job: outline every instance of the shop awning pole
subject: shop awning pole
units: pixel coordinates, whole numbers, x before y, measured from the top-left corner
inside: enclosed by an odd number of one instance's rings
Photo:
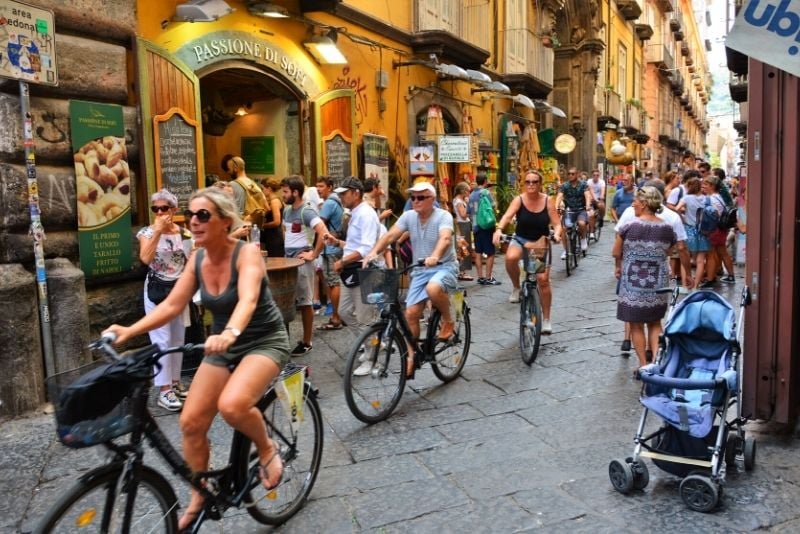
[[[40,215],[39,194],[35,162],[35,156],[32,117],[30,111],[30,101],[29,88],[27,82],[19,80],[21,111],[23,123],[24,148],[27,176],[28,194],[30,218],[30,233],[33,239],[41,333],[41,340],[45,363],[46,376],[52,376],[55,372],[55,368],[46,275],[43,242],[45,235]]]

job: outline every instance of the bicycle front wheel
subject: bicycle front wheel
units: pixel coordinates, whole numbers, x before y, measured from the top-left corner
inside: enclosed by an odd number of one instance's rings
[[[573,270],[577,268],[578,264],[578,258],[580,253],[579,235],[576,229],[575,231],[572,232],[570,239],[570,248],[572,254],[568,258],[568,262],[571,258],[572,264],[571,266]]]
[[[167,481],[155,471],[145,466],[134,467],[128,482],[123,481],[124,466],[120,463],[107,465],[88,472],[51,508],[34,532],[39,533],[124,533],[133,532],[176,533],[178,524],[177,516],[178,502],[173,490]]]
[[[523,289],[524,294],[520,306],[520,338],[519,343],[521,355],[523,362],[530,366],[535,360],[538,355],[540,344],[542,324],[542,312],[540,296],[537,288],[533,287],[527,287]]]
[[[462,302],[462,309],[455,319],[455,334],[450,341],[444,342],[438,340],[438,333],[441,327],[441,315],[437,310],[432,319],[432,327],[430,331],[434,333],[435,345],[433,349],[434,359],[431,364],[434,374],[444,383],[450,382],[459,376],[466,362],[470,348],[471,336],[471,327],[468,308],[466,302]]]
[[[255,520],[263,524],[280,525],[297,513],[305,502],[313,487],[320,467],[323,447],[323,432],[322,417],[316,396],[309,383],[304,384],[302,406],[295,410],[286,409],[278,399],[275,390],[271,389],[258,406],[265,419],[268,435],[279,447],[284,468],[280,483],[275,489],[267,490],[258,479],[255,486],[246,494],[247,511]],[[240,480],[247,481],[249,473],[258,468],[260,459],[256,448],[248,438],[242,436],[238,459]]]
[[[572,267],[572,259],[573,251],[571,243],[571,233],[572,232],[568,231],[564,239],[564,255],[563,257],[565,261],[566,273],[567,276],[570,276]]]
[[[408,355],[408,349],[401,333],[397,329],[389,340],[385,338],[386,323],[378,323],[366,329],[357,340],[350,352],[344,371],[344,392],[347,405],[354,416],[365,423],[372,424],[382,421],[390,415],[401,399],[406,381],[406,363]]]

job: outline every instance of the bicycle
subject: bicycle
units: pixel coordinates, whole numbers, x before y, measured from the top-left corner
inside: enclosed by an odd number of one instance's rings
[[[144,438],[179,476],[204,496],[204,507],[186,531],[197,533],[205,519],[220,520],[227,509],[244,507],[255,520],[263,524],[281,525],[299,511],[312,489],[320,467],[323,444],[322,419],[315,390],[308,379],[309,371],[306,366],[288,365],[257,403],[271,438],[278,445],[284,468],[282,479],[276,488],[266,490],[258,477],[259,457],[249,438],[234,430],[227,466],[204,472],[193,472],[160,429],[147,406],[153,366],[164,354],[202,350],[202,345],[185,345],[161,350],[154,344],[122,358],[111,345],[113,337],[105,336],[89,345],[113,361],[99,366],[97,362],[49,378],[48,383],[56,409],[57,432],[61,443],[73,448],[104,445],[112,455],[109,463],[85,473],[48,512],[36,529],[37,533],[64,532],[85,529],[102,532],[154,532],[175,533],[178,529],[178,501],[172,487],[162,474],[143,463]],[[94,387],[103,400],[113,391],[114,408],[108,413],[98,414],[103,408],[91,412],[90,419],[77,421],[68,412],[74,405],[65,391],[75,392],[79,386]],[[129,443],[115,443],[115,439],[129,434]],[[76,383],[71,378],[82,374]]]
[[[522,249],[522,261],[524,272],[524,278],[521,283],[520,294],[520,333],[519,344],[521,356],[524,363],[531,366],[537,357],[539,352],[542,329],[543,314],[541,297],[538,286],[537,274],[543,272],[547,267],[552,249],[549,240],[548,245],[541,255],[542,248],[533,247],[533,243],[526,243]],[[550,240],[554,239],[551,234]]]
[[[424,363],[430,363],[434,374],[444,383],[450,382],[459,376],[466,362],[470,346],[471,329],[465,289],[460,288],[451,296],[456,334],[446,341],[438,340],[438,334],[441,324],[441,314],[435,307],[428,320],[425,339],[414,339],[398,298],[400,277],[408,271],[423,264],[421,260],[403,269],[363,269],[358,272],[363,302],[382,307],[380,319],[362,332],[349,353],[344,371],[344,392],[348,407],[354,416],[363,422],[373,424],[386,419],[397,406],[402,396],[406,381],[414,378],[406,376],[408,347],[413,347],[414,370],[420,369]],[[374,362],[371,372],[365,376],[353,376],[353,371],[363,362],[362,357]],[[364,348],[363,356],[358,350]]]
[[[600,217],[600,212],[598,208],[593,205],[594,215],[596,218],[594,226],[594,231],[589,233],[587,239],[589,243],[595,243],[599,242],[602,231],[603,225],[603,221]]]
[[[562,218],[561,224],[564,229],[565,233],[563,241],[565,252],[564,257],[567,277],[571,275],[571,271],[578,267],[578,259],[580,247],[579,236],[576,217],[581,210],[563,209],[558,211],[560,211]],[[571,224],[566,223],[571,222]]]

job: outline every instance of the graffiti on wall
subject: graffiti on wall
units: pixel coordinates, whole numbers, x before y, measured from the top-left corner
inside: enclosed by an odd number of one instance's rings
[[[333,84],[333,89],[350,89],[354,91],[355,97],[356,125],[361,126],[364,120],[368,116],[367,99],[367,84],[363,82],[360,76],[351,77],[349,65],[342,68],[341,76],[337,77]]]

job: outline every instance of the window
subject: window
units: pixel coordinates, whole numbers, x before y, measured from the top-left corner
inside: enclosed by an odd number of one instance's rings
[[[458,22],[460,20],[458,15],[461,2],[458,0],[417,0],[417,30],[444,30],[459,36]]]
[[[642,69],[640,61],[635,61],[634,63],[633,82],[631,94],[631,98],[638,100],[641,100]]]
[[[627,90],[627,49],[622,43],[618,43],[618,68],[617,91],[622,101],[624,102],[628,99]]]
[[[491,30],[494,26],[488,22],[492,20],[489,0],[464,0],[464,4],[461,10],[461,16],[460,27],[461,33],[460,37],[464,40],[472,43],[485,50],[493,52],[491,44]]]
[[[506,5],[506,22],[505,26],[506,30],[506,72],[526,72],[527,68],[526,55],[528,46],[527,39],[528,30],[526,5],[528,0],[509,0]]]

